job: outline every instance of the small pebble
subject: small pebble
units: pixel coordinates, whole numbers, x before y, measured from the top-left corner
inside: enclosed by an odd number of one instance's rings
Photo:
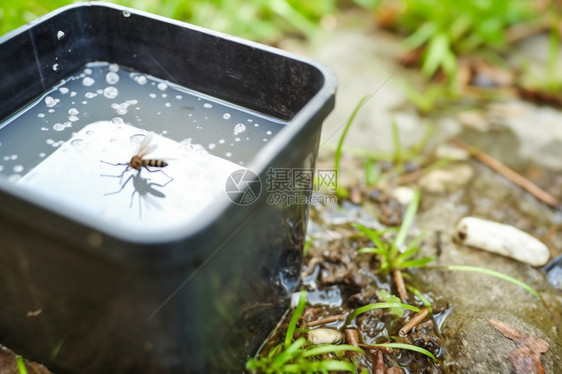
[[[317,328],[309,331],[306,335],[308,341],[314,344],[334,344],[340,342],[343,338],[343,334],[339,331],[334,329],[326,328]]]
[[[547,263],[550,255],[548,248],[541,242],[532,236],[512,226],[482,219],[474,217],[465,217],[458,222],[456,229],[456,238],[463,244],[498,254],[535,266],[541,266]]]

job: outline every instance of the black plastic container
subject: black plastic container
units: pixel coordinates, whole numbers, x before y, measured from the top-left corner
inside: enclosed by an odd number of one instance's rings
[[[93,373],[242,372],[247,357],[256,351],[286,308],[289,294],[298,286],[308,204],[268,204],[269,192],[264,184],[259,199],[248,205],[219,200],[188,225],[148,232],[140,228],[127,229],[51,200],[48,195],[29,190],[0,176],[0,342],[27,358],[44,363],[57,373]],[[0,123],[89,62],[108,61],[288,123],[245,164],[265,183],[270,169],[314,169],[322,122],[334,106],[335,79],[328,70],[308,60],[271,48],[172,20],[109,4],[91,3],[65,7],[0,38]],[[33,151],[33,134],[20,144],[22,153]],[[0,128],[0,148],[8,146],[2,136],[13,123]],[[310,196],[310,188],[299,192],[302,201]]]

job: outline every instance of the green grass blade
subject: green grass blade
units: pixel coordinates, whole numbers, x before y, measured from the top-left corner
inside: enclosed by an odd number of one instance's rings
[[[329,360],[325,360],[321,361],[314,361],[302,363],[284,365],[279,373],[315,373],[319,372],[340,371],[347,371],[355,373],[357,369],[353,363],[345,361]]]
[[[488,269],[478,267],[470,266],[453,265],[451,266],[445,266],[446,269],[454,271],[466,271],[484,274],[488,275],[493,276],[500,279],[505,280],[519,286],[524,289],[538,297],[540,299],[541,297],[539,293],[531,287],[525,283],[505,274]]]
[[[28,372],[26,368],[24,360],[22,356],[17,356],[16,361],[19,374],[28,374]]]
[[[378,248],[366,247],[365,247],[357,250],[357,253],[364,254],[364,253],[373,254],[377,254],[381,256],[383,256],[386,254],[386,250]]]
[[[348,131],[356,116],[359,111],[362,107],[373,94],[370,94],[363,97],[354,109],[351,115],[345,124],[344,129],[337,146],[334,158],[335,164],[335,171],[339,174],[340,167],[340,163],[342,147]]]
[[[307,343],[306,338],[302,337],[298,339],[273,359],[270,366],[273,369],[279,369],[285,364],[293,359],[297,356],[302,353],[302,347]]]
[[[364,354],[364,351],[360,348],[355,346],[344,344],[339,345],[327,344],[312,346],[306,350],[302,355],[304,357],[309,357],[324,354],[350,351],[357,352]]]
[[[419,190],[416,190],[414,196],[414,197],[408,206],[398,233],[394,242],[397,247],[401,247],[405,241],[408,231],[414,220],[416,214],[420,199],[420,194]]]
[[[372,346],[379,347],[391,348],[396,349],[401,349],[414,351],[425,355],[429,357],[434,361],[436,362],[437,360],[435,356],[432,353],[425,349],[417,346],[408,344],[400,343],[382,343],[380,344],[372,344]]]
[[[351,314],[347,319],[347,323],[351,322],[355,318],[360,314],[371,310],[378,309],[389,309],[398,308],[411,310],[417,312],[421,311],[419,308],[406,304],[395,302],[382,302],[380,303],[376,303],[367,305],[356,309]]]
[[[438,257],[436,256],[432,256],[430,257],[426,257],[419,259],[411,260],[402,262],[397,265],[400,269],[404,269],[414,267],[422,267],[433,261]]]
[[[428,308],[430,314],[432,315],[433,313],[432,309],[431,304],[428,298],[427,298],[416,288],[412,286],[408,285],[406,285],[407,290],[409,291],[417,297],[424,305],[424,306]]]
[[[301,290],[298,304],[289,323],[286,334],[284,344],[287,349],[293,340],[293,336],[296,326],[296,325],[304,310],[306,302],[306,290]]]
[[[386,250],[387,247],[382,241],[380,238],[384,233],[386,231],[381,231],[373,230],[363,225],[357,223],[353,223],[352,226],[358,229],[363,233],[375,244],[376,248],[386,253],[387,249]]]
[[[394,120],[391,125],[392,127],[392,134],[394,151],[393,154],[393,161],[397,164],[402,164],[404,151],[402,147],[402,146],[399,133],[399,129],[397,124]]]

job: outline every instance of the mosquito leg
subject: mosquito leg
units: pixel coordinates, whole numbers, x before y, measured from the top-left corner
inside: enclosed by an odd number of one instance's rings
[[[159,172],[165,175],[169,180],[164,186],[168,183],[174,180],[174,179],[162,170],[161,169],[151,170],[147,167],[149,166],[144,166],[144,167],[148,172],[153,173]]]
[[[131,175],[122,185],[120,189],[114,192],[105,193],[104,196],[110,195],[112,194],[116,194],[122,191],[130,180],[134,177]]]

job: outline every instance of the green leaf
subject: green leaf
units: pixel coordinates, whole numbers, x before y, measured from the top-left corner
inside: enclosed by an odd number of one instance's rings
[[[289,323],[286,334],[284,343],[285,347],[289,346],[293,340],[293,336],[296,326],[296,325],[304,310],[306,302],[306,290],[301,290],[298,304]]]
[[[313,346],[304,351],[302,355],[304,357],[309,357],[329,353],[333,353],[350,351],[357,352],[364,354],[364,351],[360,348],[355,346],[344,344],[339,345],[327,344],[323,344],[321,345]]]
[[[538,297],[540,299],[541,297],[539,293],[531,287],[525,283],[516,279],[505,274],[488,269],[478,267],[470,266],[453,265],[444,267],[449,270],[458,271],[466,271],[484,274],[493,276],[500,279],[505,280],[519,286]]]
[[[409,230],[414,220],[417,210],[420,199],[420,194],[419,190],[416,190],[414,196],[414,197],[408,206],[401,225],[397,236],[393,244],[397,247],[401,247],[405,240]]]
[[[371,310],[378,309],[385,309],[398,308],[410,310],[417,312],[421,310],[414,306],[397,302],[383,302],[381,303],[377,303],[371,304],[358,308],[352,312],[347,319],[347,323],[351,322],[355,318],[360,314]]]
[[[429,257],[425,257],[420,259],[411,260],[402,262],[398,264],[399,269],[404,269],[414,267],[422,267],[429,263],[430,262],[434,261],[437,257],[438,256],[433,256]]]
[[[24,360],[22,356],[17,356],[16,361],[19,374],[28,374],[28,373]]]
[[[380,344],[372,344],[372,346],[399,349],[409,350],[417,352],[425,355],[429,357],[434,361],[436,362],[437,360],[435,356],[432,353],[425,349],[417,346],[408,344],[400,343],[382,343]]]
[[[432,37],[428,45],[424,61],[422,67],[422,72],[425,76],[429,77],[433,76],[439,67],[442,66],[444,61],[450,53],[449,38],[447,34],[443,33],[438,33]]]
[[[406,288],[420,300],[424,305],[424,306],[428,308],[430,314],[433,314],[432,308],[429,299],[422,294],[418,289],[412,286],[406,284]]]

